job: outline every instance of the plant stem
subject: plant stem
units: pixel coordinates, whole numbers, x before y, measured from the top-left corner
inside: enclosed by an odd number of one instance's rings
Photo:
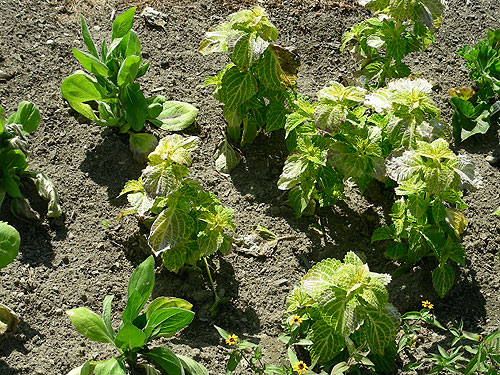
[[[219,299],[215,286],[210,270],[206,257],[203,257],[203,260],[206,267],[207,272],[211,285],[212,289],[214,293],[216,302],[220,301],[219,300]]]

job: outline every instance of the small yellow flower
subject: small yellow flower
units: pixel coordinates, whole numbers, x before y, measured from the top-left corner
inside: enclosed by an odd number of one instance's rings
[[[226,344],[231,346],[233,345],[237,345],[238,343],[238,336],[237,336],[234,334],[232,334],[225,340]]]
[[[477,338],[479,342],[482,342],[483,341],[483,337],[480,333]]]
[[[298,361],[300,362],[296,362],[292,367],[293,372],[297,372],[298,375],[301,375],[306,373],[308,369],[308,366],[302,361]]]
[[[433,309],[434,305],[429,301],[427,300],[423,301],[422,300],[422,305],[425,309],[426,308],[430,310]]]
[[[302,322],[303,321],[301,317],[297,315],[293,315],[289,318],[289,322],[291,325],[295,325],[300,326]]]

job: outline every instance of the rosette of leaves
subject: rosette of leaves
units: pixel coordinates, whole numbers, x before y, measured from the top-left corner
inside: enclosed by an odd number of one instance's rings
[[[42,172],[29,170],[27,159],[29,155],[29,148],[27,136],[38,128],[40,121],[40,112],[32,102],[22,101],[17,110],[5,122],[5,110],[0,106],[0,207],[7,195],[11,197],[10,207],[11,211],[16,217],[33,220],[38,220],[40,215],[31,208],[28,200],[23,195],[23,188],[28,181],[34,184],[39,196],[48,201],[47,217],[57,217],[61,215],[61,209],[57,192],[53,183]]]
[[[440,120],[440,111],[436,106],[430,95],[432,91],[432,84],[422,78],[404,78],[390,81],[386,87],[376,90],[367,95],[364,104],[376,112],[386,117],[387,124],[383,128],[384,136],[390,144],[391,151],[402,146],[414,148],[418,140],[432,141],[438,138],[447,138],[448,134],[447,128]]]
[[[81,29],[84,42],[88,52],[73,49],[73,54],[87,72],[78,71],[64,80],[61,87],[62,94],[73,109],[88,119],[102,126],[119,127],[120,133],[129,133],[131,151],[139,158],[144,157],[157,145],[157,139],[151,134],[141,133],[147,121],[164,130],[176,131],[184,129],[194,122],[198,109],[190,104],[176,101],[167,101],[165,97],[159,95],[146,98],[136,80],[146,74],[150,62],[143,64],[140,41],[136,32],[132,30],[134,16],[136,8],[134,7],[119,15],[113,23],[111,42],[108,46],[104,40],[99,51],[96,47],[87,26],[85,19],[81,16]]]
[[[199,363],[188,357],[177,355],[167,347],[149,347],[155,339],[166,337],[171,337],[188,325],[193,320],[194,314],[191,310],[192,305],[183,299],[164,297],[157,298],[144,308],[152,292],[154,284],[154,259],[151,255],[133,271],[128,284],[126,307],[121,316],[121,322],[117,331],[113,327],[111,313],[113,296],[109,295],[104,298],[102,317],[84,307],[68,310],[67,314],[77,331],[92,341],[112,344],[116,349],[119,355],[110,359],[98,361],[88,361],[81,366],[70,371],[67,375],[102,375],[106,374],[124,375],[133,373],[138,363],[148,374],[159,375],[161,370],[168,374],[208,375],[208,371]]]
[[[453,129],[453,134],[456,141],[460,142],[475,134],[485,134],[491,125],[492,120],[498,120],[498,114],[500,111],[500,102],[494,100],[498,100],[500,95],[500,29],[498,30],[488,30],[487,38],[480,41],[474,46],[465,45],[456,52],[466,60],[466,67],[470,70],[469,76],[476,84],[475,90],[468,88],[457,88],[449,91],[451,96],[450,103],[454,109],[452,121]]]
[[[20,236],[17,230],[13,227],[4,222],[0,221],[0,269],[11,263],[15,258],[17,256],[20,244]],[[1,336],[8,332],[12,332],[16,330],[19,319],[13,311],[0,303],[0,336]]]
[[[341,50],[344,50],[348,45],[350,51],[355,57],[359,64],[357,75],[363,77],[366,86],[383,86],[387,79],[408,77],[411,73],[410,68],[403,62],[403,58],[410,53],[427,49],[434,41],[434,31],[441,25],[444,3],[440,0],[359,0],[359,4],[377,13],[377,17],[371,18],[351,27],[349,31],[343,34]]]
[[[447,142],[441,138],[431,143],[419,141],[416,149],[396,152],[387,160],[387,175],[397,182],[396,194],[403,196],[392,207],[392,223],[388,226],[377,229],[372,236],[372,241],[393,240],[386,250],[386,257],[412,265],[425,257],[435,257],[439,263],[432,273],[432,279],[434,287],[440,297],[444,297],[453,285],[455,276],[453,268],[448,261],[453,261],[461,265],[465,263],[465,252],[459,238],[468,223],[462,212],[466,207],[462,199],[462,189],[473,189],[479,184],[479,179],[475,174],[473,165],[465,156],[457,156],[450,150]]]
[[[224,254],[230,250],[232,239],[223,231],[235,229],[232,219],[233,211],[222,204],[215,194],[204,191],[200,183],[187,177],[188,168],[191,164],[191,151],[198,147],[199,137],[184,137],[174,134],[161,139],[157,147],[148,157],[148,164],[139,179],[127,182],[120,195],[126,194],[131,208],[121,211],[119,219],[124,215],[135,214],[150,227],[148,242],[156,256],[161,255],[163,263],[168,270],[176,272],[186,264],[195,265],[199,260],[219,251]]]
[[[223,115],[227,123],[227,132],[234,141],[244,145],[252,142],[260,131],[269,132],[284,128],[287,114],[290,113],[289,103],[294,99],[299,63],[297,56],[291,51],[272,42],[278,37],[278,31],[270,21],[264,9],[260,7],[256,7],[251,10],[242,10],[229,16],[229,21],[216,25],[209,29],[201,43],[198,51],[205,56],[212,53],[227,52],[231,61],[217,75],[206,80],[204,85],[214,85],[213,96],[224,105]]]
[[[302,322],[296,329],[294,341],[303,336],[313,342],[308,348],[312,363],[320,365],[327,370],[357,352],[364,351],[365,358],[364,363],[383,372],[392,370],[396,353],[395,336],[399,328],[399,317],[395,309],[388,301],[386,286],[391,280],[390,275],[371,272],[355,253],[349,252],[344,258],[343,262],[337,259],[326,259],[317,264],[308,271],[301,281],[291,292],[287,299],[287,313],[301,316]]]

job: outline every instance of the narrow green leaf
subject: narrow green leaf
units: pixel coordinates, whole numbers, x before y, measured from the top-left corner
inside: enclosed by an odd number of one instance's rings
[[[130,32],[130,36],[129,36],[125,55],[128,57],[129,56],[135,55],[137,56],[141,56],[141,45],[138,37],[136,32],[132,30]]]
[[[111,311],[112,305],[113,295],[107,295],[104,300],[103,303],[103,309],[102,318],[108,334],[108,336],[113,338],[115,337],[115,333],[112,327],[111,320]]]
[[[106,65],[103,63],[96,57],[91,54],[77,50],[77,49],[73,48],[72,50],[75,57],[82,65],[86,70],[92,73],[97,76],[108,77],[112,74],[111,73]]]
[[[177,355],[177,356],[185,370],[187,370],[190,375],[209,375],[209,371],[202,365],[193,359],[189,357],[180,355]]]
[[[88,50],[95,58],[99,58],[95,45],[89,32],[88,27],[86,23],[85,19],[82,14],[81,17],[81,29],[84,42]]]
[[[182,308],[188,310],[192,310],[192,304],[187,301],[183,299],[170,297],[158,297],[153,301],[149,304],[145,310],[145,313],[148,320],[151,317],[152,313],[162,308],[175,307]]]
[[[155,262],[153,256],[149,256],[146,260],[139,265],[134,271],[131,276],[128,284],[127,299],[134,291],[138,292],[141,297],[139,311],[144,306],[152,292],[154,284],[155,277],[154,276],[154,270]]]

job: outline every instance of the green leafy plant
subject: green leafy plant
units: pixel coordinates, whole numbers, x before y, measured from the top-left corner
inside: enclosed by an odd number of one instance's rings
[[[263,355],[259,345],[247,340],[242,340],[234,334],[232,334],[219,327],[215,326],[221,337],[225,340],[225,344],[230,347],[229,355],[229,359],[226,366],[226,374],[230,374],[236,371],[239,364],[243,360],[247,367],[251,370],[253,374],[263,374],[304,375],[302,374],[316,375],[316,373],[310,371],[308,367],[303,361],[299,361],[294,352],[289,347],[288,354],[289,365],[283,364],[279,366],[263,363]],[[322,371],[321,375],[326,374]]]
[[[434,362],[434,367],[429,372],[429,374],[439,374],[444,373],[470,375],[494,375],[499,373],[500,369],[500,328],[485,336],[468,332],[463,330],[462,322],[458,328],[450,327],[449,329],[454,337],[450,348],[446,351],[442,346],[438,345],[438,353],[430,354],[427,358]],[[459,344],[464,341],[469,343]]]
[[[217,295],[210,273],[206,258],[218,251],[225,255],[231,248],[232,238],[223,231],[234,230],[233,211],[222,204],[215,194],[204,191],[200,183],[187,177],[188,168],[191,164],[191,151],[197,147],[200,139],[194,136],[184,137],[174,134],[161,139],[155,150],[149,154],[147,166],[139,179],[127,182],[121,194],[126,194],[131,207],[121,212],[119,218],[125,215],[134,214],[151,228],[148,241],[156,257],[161,255],[165,268],[176,273],[186,264],[195,265],[201,258],[204,262],[216,297],[216,303],[220,300]]]
[[[0,269],[6,266],[14,260],[18,253],[20,242],[20,236],[17,230],[13,227],[4,222],[0,221]],[[1,336],[8,332],[16,331],[19,320],[14,312],[6,306],[5,306],[0,303],[0,336]]]
[[[386,181],[385,160],[394,150],[403,146],[416,147],[417,141],[431,141],[447,135],[446,127],[439,118],[439,112],[430,96],[432,85],[424,79],[412,79],[408,78],[391,81],[386,88],[370,91],[354,86],[345,86],[335,81],[317,93],[318,101],[312,104],[300,98],[294,102],[295,111],[287,117],[285,125],[287,146],[291,153],[286,162],[278,183],[278,189],[290,190],[288,200],[298,216],[314,213],[317,201],[321,207],[333,205],[340,199],[344,199],[344,181],[350,179],[363,191],[373,179]]]
[[[120,133],[129,133],[131,150],[139,156],[145,156],[157,145],[157,139],[151,134],[141,133],[147,121],[165,130],[175,131],[184,129],[193,123],[198,111],[195,107],[190,104],[176,101],[167,101],[165,97],[159,95],[146,98],[136,80],[147,73],[149,62],[144,64],[141,54],[141,45],[137,35],[132,29],[134,15],[136,8],[134,7],[119,15],[113,23],[111,42],[108,46],[104,40],[100,49],[100,56],[89,32],[85,19],[81,16],[81,28],[84,42],[89,52],[83,52],[73,48],[73,54],[88,73],[79,71],[68,77],[63,82],[61,88],[62,94],[73,109],[85,117],[103,126],[119,127]]]
[[[26,159],[29,155],[29,151],[27,135],[33,132],[38,128],[40,121],[40,113],[33,103],[24,101],[19,104],[18,109],[5,122],[5,110],[0,106],[0,161],[0,207],[6,196],[11,196],[10,208],[13,214],[18,217],[28,219],[38,219],[39,215],[32,209],[28,201],[23,195],[22,190],[27,181],[34,184],[40,196],[48,202],[47,217],[56,217],[61,215],[61,209],[58,196],[53,183],[41,172],[28,170],[29,166]]]
[[[349,363],[348,358],[358,358],[356,362],[381,371],[391,371],[394,364],[394,357],[396,353],[395,335],[399,328],[399,317],[393,306],[388,303],[388,294],[385,286],[392,280],[389,275],[370,272],[368,266],[362,262],[356,254],[348,252],[343,261],[335,259],[326,259],[317,264],[308,271],[301,281],[290,293],[287,299],[287,314],[292,314],[301,324],[294,324],[290,336],[283,338],[290,346],[304,338],[310,340],[311,344],[308,348],[312,363],[322,366],[326,371],[340,362]]]
[[[341,50],[349,46],[349,50],[359,64],[359,69],[355,75],[362,78],[365,85],[370,86],[383,86],[387,79],[408,77],[411,73],[410,68],[403,62],[403,58],[410,53],[427,49],[434,41],[434,31],[441,25],[444,3],[440,0],[405,0],[401,1],[389,0],[359,0],[359,4],[377,13],[377,17],[371,18],[351,27],[349,31],[343,34]]]
[[[450,103],[454,109],[452,121],[453,129],[453,134],[456,141],[460,142],[475,134],[485,134],[491,125],[493,119],[498,117],[497,115],[500,110],[500,102],[494,102],[500,98],[500,30],[488,30],[487,38],[480,41],[474,46],[465,45],[456,52],[466,60],[466,67],[470,70],[469,76],[476,84],[475,90],[468,88],[456,88],[449,91],[451,96]]]
[[[92,341],[112,344],[120,354],[116,357],[102,361],[89,361],[72,371],[67,375],[97,375],[112,374],[117,375],[131,373],[130,368],[139,362],[150,374],[161,374],[149,364],[153,364],[168,374],[178,374],[207,375],[208,371],[200,364],[188,357],[174,354],[168,347],[149,347],[153,340],[162,337],[171,337],[190,323],[194,316],[189,302],[177,298],[159,297],[154,300],[143,310],[153,290],[154,282],[154,257],[150,256],[134,270],[130,278],[128,286],[126,307],[122,314],[121,323],[117,331],[113,330],[111,315],[111,305],[113,296],[107,296],[104,300],[102,317],[83,307],[68,310],[67,314],[77,331]]]
[[[270,132],[284,127],[287,115],[290,111],[290,105],[295,97],[295,92],[299,62],[295,54],[289,50],[274,43],[278,35],[278,31],[270,21],[264,9],[258,6],[251,10],[243,10],[229,16],[229,21],[213,26],[206,34],[199,47],[199,52],[204,55],[219,52],[227,52],[231,61],[216,76],[208,78],[205,82],[206,85],[214,85],[214,97],[225,105],[223,114],[227,124],[227,132],[234,141],[244,145],[253,141],[260,131]]]
[[[454,270],[448,262],[449,259],[463,266],[465,259],[465,252],[460,242],[460,237],[468,223],[462,211],[467,207],[461,198],[463,189],[474,189],[479,182],[474,170],[474,166],[466,156],[457,156],[450,150],[447,142],[441,138],[429,143],[417,140],[417,149],[396,151],[387,161],[387,174],[399,184],[395,193],[403,197],[392,206],[392,223],[388,226],[377,229],[372,236],[372,241],[391,239],[395,241],[388,246],[385,255],[389,258],[413,264],[425,257],[435,257],[439,263],[432,273],[433,286],[442,298],[450,290],[454,282]]]

